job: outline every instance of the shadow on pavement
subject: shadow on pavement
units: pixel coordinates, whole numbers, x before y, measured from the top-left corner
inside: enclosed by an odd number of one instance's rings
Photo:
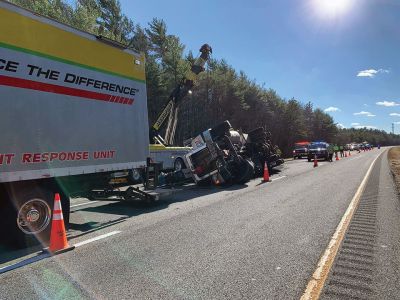
[[[41,252],[43,246],[39,245],[34,246],[27,248],[21,249],[17,249],[9,245],[0,245],[0,269],[2,264],[13,261],[19,258],[33,255],[33,254]]]
[[[165,199],[152,204],[147,204],[140,202],[133,201],[129,202],[124,200],[116,201],[102,205],[88,207],[75,211],[71,211],[71,215],[78,212],[80,213],[84,212],[119,215],[121,217],[116,220],[105,222],[88,222],[81,224],[70,223],[69,230],[82,232],[76,235],[69,232],[71,239],[111,226],[118,223],[124,222],[126,219],[141,215],[155,212],[167,208],[170,204],[183,202],[224,191],[233,191],[242,189],[247,187],[247,185],[231,185],[233,186],[216,187],[212,186],[183,189],[179,189],[173,194],[169,196]]]
[[[198,187],[186,189],[177,189],[176,192],[169,196],[165,199],[151,204],[133,201],[129,202],[129,201],[122,200],[97,206],[83,208],[78,211],[83,212],[102,213],[119,215],[124,216],[117,220],[122,222],[126,219],[144,214],[150,213],[167,208],[170,204],[188,201],[201,197],[225,191],[233,191],[242,189],[247,187],[247,185],[233,185],[229,186],[224,186],[218,187],[210,186]],[[86,229],[91,230],[95,227],[99,227],[99,225],[89,222],[80,225],[70,224],[70,229],[78,230],[82,230]],[[71,211],[72,215],[77,211]]]
[[[177,192],[170,196],[166,199],[152,204],[145,204],[140,202],[120,200],[108,199],[114,202],[109,202],[103,205],[92,206],[77,210],[71,210],[71,216],[76,213],[87,212],[103,214],[111,214],[120,216],[118,219],[101,222],[90,221],[80,224],[74,223],[70,223],[68,228],[67,237],[71,241],[77,238],[97,231],[123,222],[130,218],[137,216],[154,212],[167,208],[170,204],[193,200],[197,198],[225,191],[234,191],[244,189],[248,185],[233,185],[220,187],[210,186],[202,186],[204,187],[194,186],[187,188],[183,187],[176,190]],[[18,249],[6,244],[0,243],[0,270],[3,264],[19,262],[23,259],[33,259],[40,254],[44,247],[41,245],[36,245],[22,249]],[[281,170],[276,170],[273,174],[279,174]]]

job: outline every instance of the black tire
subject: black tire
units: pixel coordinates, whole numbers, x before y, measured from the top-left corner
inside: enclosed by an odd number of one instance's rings
[[[252,158],[252,161],[254,165],[254,177],[258,177],[263,176],[264,164],[262,160],[258,158]]]
[[[225,121],[219,124],[211,129],[211,135],[213,139],[216,139],[228,133],[230,129],[232,127],[229,121]]]
[[[265,140],[266,135],[264,130],[261,126],[260,128],[255,129],[249,132],[248,135],[251,141],[251,142],[256,143],[263,143]]]
[[[234,181],[238,184],[244,184],[250,181],[254,176],[254,163],[246,159],[243,159],[236,174]]]
[[[309,156],[308,158],[308,162],[311,162],[311,158]]]
[[[44,247],[47,247],[50,235],[52,213],[54,201],[54,194],[47,189],[35,186],[31,186],[26,188],[10,189],[8,194],[9,198],[9,204],[7,213],[8,217],[7,227],[8,226],[12,235],[10,242],[15,246],[19,248],[40,244]],[[29,218],[38,218],[38,220],[30,223],[26,221]]]
[[[4,187],[4,186],[0,185],[0,240],[2,245],[4,243],[9,244],[13,242],[15,228],[14,230],[15,224],[15,209],[8,197],[8,193]]]
[[[219,168],[219,174],[222,178],[224,182],[224,184],[228,184],[232,182],[232,175],[229,170],[228,170],[226,166],[224,166]]]
[[[178,157],[174,162],[174,171],[183,171],[181,170],[186,169],[186,165],[183,160],[183,159]]]
[[[143,182],[144,174],[142,173],[144,173],[142,169],[131,169],[133,170],[129,170],[129,181],[131,184],[135,184]]]

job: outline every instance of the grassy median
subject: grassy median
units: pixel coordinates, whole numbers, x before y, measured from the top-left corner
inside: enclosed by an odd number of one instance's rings
[[[393,147],[395,148],[391,148],[388,153],[388,158],[391,170],[394,177],[395,182],[397,187],[397,190],[400,191],[400,147]]]

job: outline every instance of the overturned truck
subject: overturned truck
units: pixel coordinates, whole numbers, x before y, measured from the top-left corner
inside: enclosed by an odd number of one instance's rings
[[[233,129],[229,121],[224,122],[210,129],[206,130],[192,140],[191,142],[193,149],[186,156],[187,163],[194,179],[197,184],[203,184],[207,183],[222,184],[230,183],[243,184],[247,182],[255,176],[261,176],[263,171],[265,162],[270,169],[283,163],[283,161],[278,154],[275,147],[273,147],[270,141],[270,134],[262,128],[258,128],[246,134],[240,132]]]
[[[253,162],[255,166],[255,176],[262,176],[265,164],[267,164],[269,170],[271,171],[273,168],[283,164],[284,160],[280,157],[279,150],[277,146],[272,144],[271,139],[271,133],[263,128],[260,127],[249,132],[247,136],[246,142],[242,148],[242,152],[244,156],[250,158]]]

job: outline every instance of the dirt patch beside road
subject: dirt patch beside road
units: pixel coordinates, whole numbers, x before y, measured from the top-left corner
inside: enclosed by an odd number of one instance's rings
[[[394,177],[395,182],[397,187],[397,190],[400,191],[400,147],[393,147],[395,148],[391,148],[388,153],[388,158],[391,170]]]

